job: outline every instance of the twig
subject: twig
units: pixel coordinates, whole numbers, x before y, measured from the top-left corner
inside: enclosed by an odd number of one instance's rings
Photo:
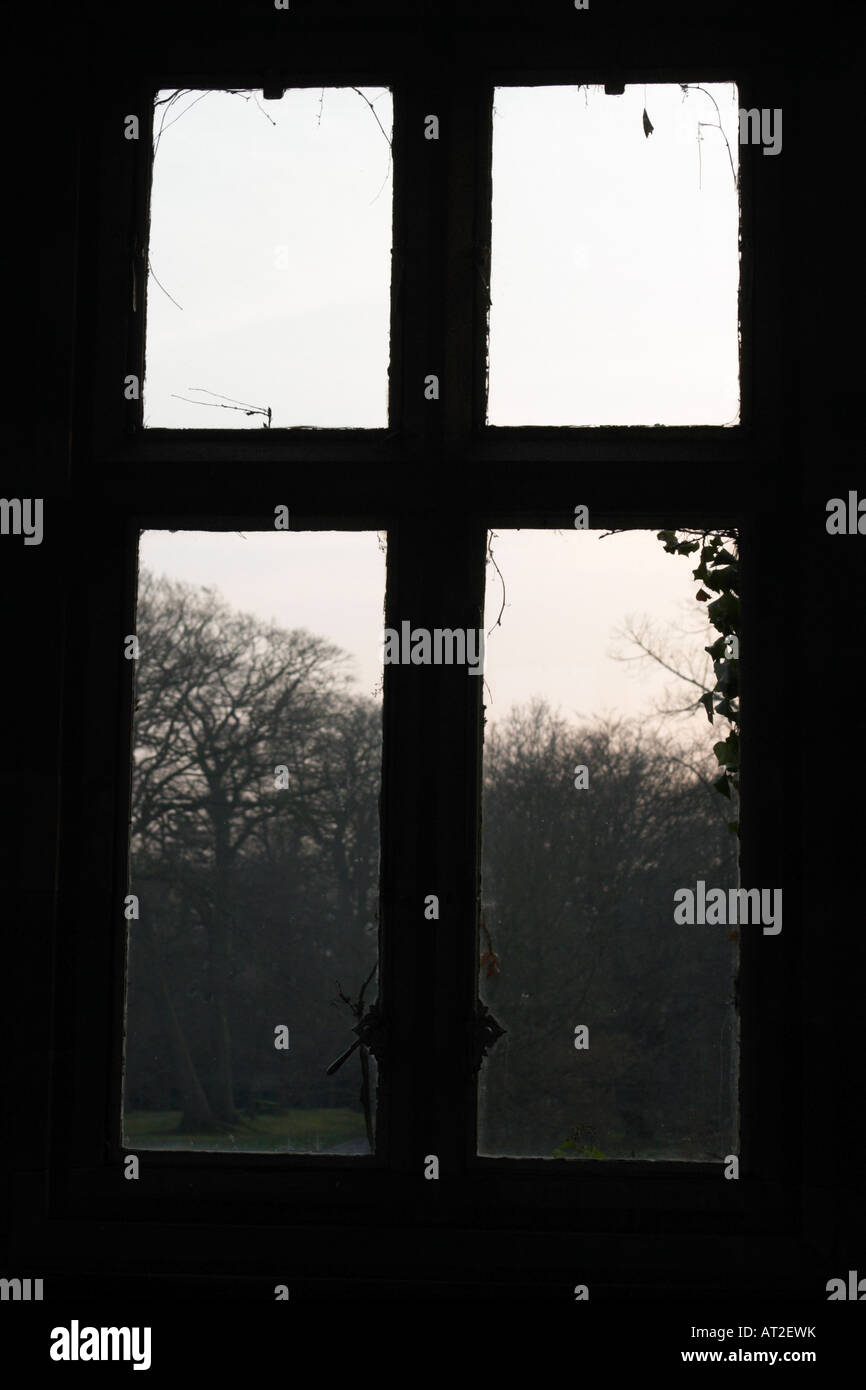
[[[148,272],[154,279],[158,286],[175,305],[183,312],[183,307],[174,299],[161,283],[152,268],[150,258],[148,255]]]
[[[361,90],[354,86],[350,89],[355,91],[366,103],[370,108],[379,127],[391,151],[392,151],[392,142],[385,131],[376,112],[373,103],[364,94]]]
[[[276,127],[276,122],[262,106],[255,93],[253,91],[253,99],[257,107],[270,123]]]
[[[373,200],[371,200],[370,207],[377,201],[387,183],[391,170],[393,155],[392,141],[388,136],[384,129],[372,102],[358,88],[353,86],[351,90],[355,91],[366,103],[370,108],[379,127],[389,147],[389,159],[388,166],[384,180]]]
[[[192,401],[188,398],[172,393],[173,398],[182,400],[210,408],[222,408],[236,410],[243,410],[246,415],[262,414],[267,418],[267,428],[270,428],[272,416],[272,408],[253,407],[247,403],[240,402],[230,405],[224,405],[212,402],[200,402]],[[220,395],[203,388],[187,388],[207,394]],[[221,401],[232,401],[236,398],[221,397]]]
[[[698,122],[699,168],[699,187],[700,185],[700,126],[705,125],[720,129],[726,146],[735,187],[737,188],[737,176],[734,167],[729,143],[721,123],[721,117],[717,102],[710,92],[698,84],[679,84],[684,92],[693,89],[704,93],[712,101],[716,111],[718,119],[718,123],[704,122]]]
[[[326,1074],[330,1076],[337,1071],[356,1049],[360,1047],[361,1077],[360,1100],[364,1115],[367,1139],[371,1153],[375,1147],[372,1121],[369,1060],[369,1051],[360,1037],[327,1068]],[[342,989],[339,980],[336,981],[340,1000],[348,1006],[360,1024],[364,1014],[364,1000],[365,992],[378,967],[377,960],[362,985],[357,1000],[353,1001]]]
[[[640,637],[632,633],[628,633],[629,638],[640,648],[642,653],[649,656],[665,669],[680,679],[684,681],[695,685],[708,694],[711,688],[706,686],[700,681],[677,670],[651,650],[641,641]],[[641,659],[640,657],[622,658],[614,657],[615,660],[627,661]]]
[[[211,92],[208,91],[203,92],[171,121],[166,125],[166,117],[172,105],[183,96],[193,91],[195,89],[179,89],[170,96],[154,103],[156,105],[165,104],[165,110],[162,114],[160,125],[154,144],[153,153],[155,158],[163,132],[176,122],[193,106]]]
[[[167,124],[165,119],[171,106],[182,96],[190,93],[196,89],[179,89],[166,98],[159,99],[154,102],[154,107],[165,105],[155,142],[153,152],[155,156],[163,132],[172,126],[196,104],[206,96],[215,93],[238,95],[248,102],[252,95],[256,105],[261,112],[272,125],[276,126],[276,122],[264,109],[253,92],[242,89],[208,89],[202,92]]]
[[[501,572],[492,550],[492,542],[495,534],[491,531],[488,538],[488,547],[487,554],[489,559],[494,566],[499,577],[502,587],[502,602],[499,614],[496,621],[487,634],[488,638],[496,626],[500,625],[503,612],[506,605],[506,589],[504,579]]]

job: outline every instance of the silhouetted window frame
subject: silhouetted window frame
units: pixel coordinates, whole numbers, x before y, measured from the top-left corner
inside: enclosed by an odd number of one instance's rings
[[[388,622],[407,617],[430,626],[481,625],[487,531],[510,526],[564,528],[579,501],[588,504],[593,526],[740,525],[744,576],[744,784],[755,786],[774,755],[749,739],[749,692],[761,690],[782,647],[749,654],[749,614],[773,597],[758,569],[760,510],[772,490],[761,468],[780,453],[783,378],[773,334],[782,273],[773,263],[772,238],[782,225],[779,194],[756,177],[755,151],[742,150],[741,423],[735,427],[487,427],[484,420],[489,249],[491,108],[495,86],[611,81],[737,81],[742,106],[766,104],[751,72],[682,59],[670,67],[564,66],[557,42],[536,42],[533,65],[521,67],[522,39],[500,39],[491,54],[453,60],[380,38],[376,45],[347,43],[341,60],[312,38],[303,70],[286,61],[275,75],[225,54],[218,76],[176,63],[118,90],[101,106],[97,156],[86,165],[96,245],[82,247],[82,266],[99,290],[84,319],[94,347],[85,376],[88,485],[105,521],[106,557],[99,595],[111,589],[115,624],[99,622],[79,668],[89,715],[80,773],[95,759],[115,790],[111,807],[104,791],[90,827],[76,831],[83,867],[66,869],[64,899],[80,925],[89,883],[98,930],[78,927],[67,947],[71,976],[61,989],[60,1013],[76,1045],[58,1072],[52,1212],[147,1222],[184,1218],[192,1201],[203,1217],[226,1223],[278,1218],[313,1230],[337,1210],[360,1222],[386,1207],[396,1224],[416,1219],[425,1200],[458,1222],[482,1210],[494,1227],[618,1231],[623,1200],[632,1208],[632,1232],[656,1232],[661,1192],[670,1231],[742,1231],[782,1230],[786,1208],[777,1177],[786,1160],[771,1088],[781,1072],[787,1097],[793,1073],[775,1027],[782,1005],[762,1014],[761,984],[770,968],[760,942],[743,940],[743,1172],[732,1219],[730,1188],[713,1164],[479,1158],[475,1152],[474,1012],[476,985],[483,686],[456,669],[385,669],[380,997],[388,1020],[388,1054],[380,1069],[376,1156],[363,1158],[142,1152],[149,1181],[124,1184],[118,1135],[126,814],[129,792],[132,670],[117,658],[120,632],[133,631],[137,537],[147,527],[267,530],[276,501],[289,503],[293,529],[376,529],[388,532]],[[388,86],[394,94],[394,224],[389,425],[385,430],[142,430],[141,404],[123,399],[123,376],[143,372],[143,322],[153,97],[159,88],[261,86]],[[758,841],[744,804],[743,881],[765,881],[780,853],[777,841]],[[756,313],[752,295],[755,227],[762,229],[762,304]],[[141,138],[134,149],[121,136],[128,111],[140,114]],[[443,909],[438,924],[424,923],[423,899],[437,891]],[[431,371],[440,376],[440,402],[426,402],[422,382]],[[424,117],[440,114],[440,141],[424,140]],[[438,1185],[422,1178],[429,1152],[441,1160]]]

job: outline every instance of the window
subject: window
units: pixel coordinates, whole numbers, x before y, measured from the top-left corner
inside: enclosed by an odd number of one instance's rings
[[[276,409],[293,369],[253,391],[230,374],[186,379],[185,385],[273,413],[269,420],[183,404],[189,415],[160,416],[142,311],[160,302],[164,324],[183,320],[154,280],[174,296],[172,277],[155,254],[147,283],[151,103],[160,92],[201,91],[212,78],[190,56],[124,94],[125,107],[143,114],[137,149],[105,127],[98,174],[104,194],[105,293],[94,301],[92,456],[115,548],[91,616],[87,695],[97,712],[80,751],[82,766],[102,769],[93,821],[78,828],[87,878],[71,891],[95,891],[105,920],[115,922],[129,883],[125,823],[132,800],[135,675],[132,662],[111,665],[110,634],[133,631],[139,537],[168,532],[272,536],[275,507],[289,507],[292,541],[387,536],[384,628],[466,635],[489,631],[485,605],[498,582],[486,563],[490,533],[529,536],[572,529],[576,504],[587,506],[591,529],[652,533],[664,527],[740,527],[744,579],[743,702],[762,737],[744,738],[744,774],[756,800],[744,799],[740,871],[743,883],[778,883],[780,842],[755,835],[758,818],[769,820],[765,774],[780,751],[760,702],[778,688],[781,641],[773,584],[757,558],[754,487],[778,449],[780,377],[769,345],[779,272],[763,249],[760,304],[752,301],[755,208],[772,227],[774,194],[755,191],[755,151],[730,149],[739,176],[741,241],[720,320],[728,373],[723,401],[689,420],[638,404],[628,418],[605,410],[531,416],[518,401],[521,369],[511,360],[506,317],[498,324],[496,121],[517,91],[566,94],[579,112],[585,95],[618,121],[638,111],[641,150],[654,160],[667,132],[652,87],[736,89],[741,105],[754,105],[750,76],[732,61],[710,74],[700,64],[625,73],[622,97],[600,90],[618,67],[565,70],[554,43],[541,44],[527,72],[513,42],[452,72],[411,62],[398,43],[365,41],[335,56],[316,38],[300,62],[281,52],[270,76],[241,56],[231,68],[231,90],[255,94],[265,114],[301,92],[315,127],[324,88],[323,131],[342,92],[372,139],[370,200],[393,163],[376,215],[391,201],[390,267],[356,285],[359,296],[390,282],[386,417],[381,405],[382,368],[355,337],[322,413]],[[141,1148],[149,1183],[118,1197],[115,1167],[122,1159],[123,932],[76,943],[76,977],[112,981],[112,1011],[75,1014],[81,1038],[65,1119],[88,1160],[70,1165],[64,1212],[103,1211],[133,1222],[178,1219],[190,1201],[212,1222],[275,1220],[302,1228],[310,1280],[326,1268],[313,1238],[317,1222],[379,1220],[386,1206],[392,1226],[413,1233],[429,1158],[437,1159],[442,1208],[451,1224],[604,1232],[615,1244],[622,1201],[637,1235],[724,1229],[731,1212],[717,1152],[734,1132],[746,1174],[740,1230],[760,1231],[782,1216],[769,1198],[774,1163],[783,1149],[783,1095],[772,1079],[786,1064],[777,1013],[763,1014],[762,986],[773,967],[763,941],[740,941],[741,1124],[733,1114],[730,1059],[734,1032],[724,989],[714,998],[727,1090],[713,1145],[651,1145],[635,1123],[600,1160],[552,1156],[571,1126],[514,1148],[492,1133],[478,1100],[501,1066],[492,1015],[515,1046],[515,1026],[479,974],[484,922],[498,951],[496,889],[486,902],[484,796],[488,691],[463,660],[386,663],[383,675],[378,974],[364,1001],[382,1012],[369,1052],[379,1072],[373,1153]],[[699,172],[696,143],[676,149],[690,161],[691,180],[731,177],[722,139],[704,130]],[[263,255],[282,243],[284,206],[275,192],[273,225],[257,225]],[[621,1080],[616,1114],[643,1114],[633,1092],[646,1084],[639,1072]],[[272,130],[252,100],[226,96],[227,109]],[[390,152],[358,87],[382,112],[391,100]],[[195,118],[205,122],[210,97],[164,133],[160,148]],[[99,1087],[88,1089],[100,1046],[114,1061]],[[547,352],[543,325],[529,343],[532,370]],[[683,360],[680,342],[664,367],[667,382],[677,380]],[[338,600],[345,618],[356,599],[348,573]],[[144,382],[144,404],[122,390],[127,375]],[[264,350],[272,359],[293,337],[280,331]],[[589,342],[607,329],[599,298]],[[514,273],[532,278],[539,253]],[[594,366],[617,349],[611,333]],[[107,764],[104,728],[117,731]],[[357,364],[363,389],[347,392]],[[733,949],[718,966],[731,978]],[[230,364],[246,370],[247,347]],[[354,409],[375,399],[375,415]],[[655,130],[642,131],[645,106]]]
[[[319,951],[355,979],[357,1009],[368,968],[375,870],[368,845],[363,902],[337,904],[339,938],[320,948],[317,928],[332,912],[351,822],[336,806],[311,811],[343,750],[333,664],[322,635],[258,630],[254,619],[143,571],[136,618],[145,652],[137,666],[132,833],[133,879],[154,920],[130,932],[125,1141],[143,1148],[328,1154],[373,1151],[375,1058],[366,1047],[360,1109],[325,1096],[320,1013],[314,1025],[304,994],[324,1000],[322,971],[293,994],[282,985]],[[517,912],[523,919],[502,1004],[511,1025],[499,1052],[479,1067],[481,1135],[464,1107],[453,1137],[482,1156],[722,1159],[736,1135],[734,950],[710,938],[693,946],[679,975],[669,931],[672,896],[692,856],[735,882],[730,835],[688,772],[672,781],[662,742],[650,750],[623,731],[587,734],[600,794],[565,833],[573,858],[584,835],[590,862],[548,903],[554,873],[533,865],[533,840],[554,856],[548,814],[507,761],[525,762],[523,719],[534,720],[532,744],[561,738],[553,716],[540,736],[537,709],[488,729],[484,899],[479,924],[489,951]],[[620,98],[598,86],[496,87],[482,109],[492,141],[491,420],[560,424],[733,423],[738,413],[736,87],[681,84],[628,85]],[[286,90],[269,102],[260,91],[161,90],[155,95],[144,417],[161,429],[186,423],[183,407],[234,412],[227,428],[266,423],[262,461],[305,401],[305,423],[366,425],[386,364],[382,356],[389,216],[366,194],[384,135],[391,174],[391,92],[386,89],[327,86]],[[463,719],[478,719],[478,696],[459,653],[387,655],[386,701],[399,724],[402,709],[425,708],[424,681]],[[405,440],[407,416],[454,423],[452,337],[447,325],[438,357],[415,383],[413,407],[393,396],[390,437]],[[569,1051],[573,1008],[595,1013],[595,1082],[578,1083]],[[428,934],[444,931],[443,865],[433,855],[417,910]],[[646,808],[633,848],[616,835],[601,866],[602,802],[621,829],[630,794]],[[523,805],[523,876],[509,883],[514,852],[498,778]],[[477,623],[418,624],[395,600],[392,570],[391,631],[481,634]],[[270,895],[294,921],[307,876],[310,918],[292,947],[260,897]],[[291,1100],[348,1123],[351,1131],[295,1137],[302,1116]],[[564,1064],[550,1044],[553,985],[538,974],[557,954]],[[295,766],[296,789],[284,812],[261,778]],[[575,280],[565,258],[579,225],[594,274]],[[398,241],[397,319],[403,275],[432,259]],[[289,1088],[274,1067],[295,1036],[296,1083]],[[432,162],[441,132],[428,118],[420,137]],[[387,1162],[399,1120],[393,1111],[377,1154]],[[290,227],[293,239],[271,263],[263,249]],[[691,1035],[696,1068],[689,1074],[674,1058]],[[567,318],[578,321],[582,358],[569,355]],[[483,335],[484,298],[475,294],[470,334]],[[437,586],[418,572],[417,604],[429,605]],[[552,931],[565,912],[578,918],[577,939]],[[701,157],[702,127],[718,130],[713,159]],[[184,371],[219,387],[175,390]],[[477,584],[458,595],[464,612],[483,601]],[[161,1026],[136,1000],[161,998]],[[428,773],[436,801],[447,783],[439,766]],[[459,889],[461,914],[473,913],[468,877]],[[551,777],[541,745],[530,778]],[[188,311],[157,281],[154,257]],[[477,564],[484,534],[478,529],[465,554]],[[577,1143],[578,1119],[601,1143]],[[653,108],[660,135],[650,144],[647,105]],[[215,430],[195,433],[206,458]],[[346,592],[354,589],[350,569],[336,561]],[[430,1002],[440,1012],[443,981],[435,981]],[[471,436],[484,443],[492,433],[477,420]],[[648,816],[666,782],[665,811]],[[474,194],[490,199],[491,182],[479,179]],[[162,433],[169,456],[183,435]],[[279,565],[261,579],[279,591]],[[544,662],[534,658],[533,677],[544,684]],[[385,801],[397,789],[385,766]],[[403,542],[402,570],[416,570]],[[258,533],[246,553],[273,540]],[[256,408],[228,392],[269,402]],[[597,995],[577,985],[589,973]],[[491,1006],[502,982],[483,991]]]

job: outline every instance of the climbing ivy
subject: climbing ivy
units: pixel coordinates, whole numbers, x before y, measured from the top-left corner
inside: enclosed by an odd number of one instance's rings
[[[713,660],[715,686],[699,698],[712,725],[715,713],[728,720],[731,728],[727,738],[714,743],[714,752],[722,772],[712,785],[730,800],[732,787],[739,791],[740,746],[739,737],[739,659],[740,581],[739,557],[725,546],[725,539],[732,540],[736,551],[737,535],[735,531],[699,531],[695,539],[678,539],[675,530],[662,530],[657,534],[667,553],[687,555],[700,551],[700,561],[692,576],[701,584],[695,599],[708,604],[707,616],[720,635],[706,650]],[[728,821],[728,829],[739,835],[739,820]]]

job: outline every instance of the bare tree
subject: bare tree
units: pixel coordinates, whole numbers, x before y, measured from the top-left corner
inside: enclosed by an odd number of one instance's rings
[[[701,1088],[694,1080],[697,1066],[710,1068],[732,985],[726,943],[708,935],[693,940],[686,954],[670,924],[674,889],[698,873],[724,882],[734,871],[734,844],[718,819],[715,791],[697,784],[665,742],[642,726],[621,721],[574,728],[536,700],[486,731],[482,882],[485,924],[494,944],[499,970],[481,981],[485,1000],[507,1033],[484,1064],[494,1081],[484,1121],[497,1152],[550,1153],[576,1121],[598,1124],[605,1148],[659,1135],[668,1117],[679,1116]],[[591,1065],[575,1068],[567,1035],[575,1024],[593,1019]],[[706,1143],[712,1127],[709,1104],[697,1106]],[[589,768],[589,791],[575,789],[575,768]]]
[[[196,877],[195,913],[206,933],[215,1066],[209,1109],[214,1120],[231,1124],[236,1118],[229,1008],[234,918],[234,870],[245,847],[278,817],[290,815],[299,802],[281,795],[276,784],[276,767],[291,766],[305,742],[318,737],[339,688],[346,683],[345,656],[338,648],[304,630],[288,631],[233,610],[213,591],[142,573],[136,626],[141,649],[136,675],[136,709],[131,837],[133,865],[172,862],[175,874]],[[142,914],[147,915],[147,895],[143,894]]]

